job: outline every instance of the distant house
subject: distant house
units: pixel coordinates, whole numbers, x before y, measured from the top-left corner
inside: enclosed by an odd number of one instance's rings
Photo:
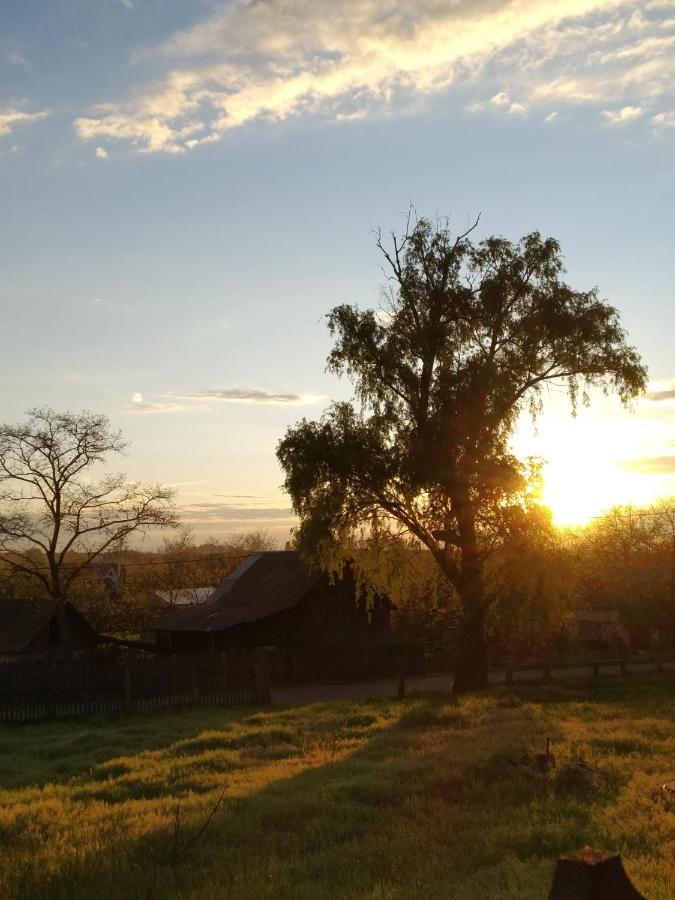
[[[156,623],[156,646],[161,651],[184,652],[215,651],[235,653],[261,647],[276,647],[281,653],[286,675],[310,677],[325,674],[355,674],[373,660],[386,641],[390,630],[390,602],[379,597],[370,609],[363,596],[357,601],[353,577],[347,569],[344,578],[331,584],[328,573],[319,569],[309,570],[295,551],[269,551],[252,554],[233,573],[220,584],[205,602],[168,613]]]
[[[568,623],[567,628],[568,632],[573,639],[590,648],[595,647],[607,647],[624,648],[630,646],[631,642],[628,631],[621,621],[618,610],[606,610],[584,609],[576,612]]]
[[[99,639],[97,634],[81,613],[68,603],[65,608],[69,633],[67,647],[64,638],[62,623],[52,602],[41,600],[0,599],[0,659],[14,658],[18,656],[39,655],[68,651],[89,649],[98,645]]]
[[[116,562],[100,561],[94,561],[87,564],[82,570],[82,576],[86,578],[88,576],[101,582],[105,588],[109,591],[112,596],[118,596],[123,585],[126,572],[124,566]]]

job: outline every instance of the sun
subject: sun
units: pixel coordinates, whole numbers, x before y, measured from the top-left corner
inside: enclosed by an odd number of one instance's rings
[[[514,450],[521,459],[532,456],[543,460],[541,502],[551,509],[554,522],[560,526],[582,526],[617,505],[647,505],[662,496],[674,494],[675,480],[672,476],[660,477],[639,464],[641,460],[660,452],[664,437],[653,424],[624,414],[612,416],[595,415],[589,410],[582,411],[577,418],[571,418],[566,410],[556,410],[553,415],[546,416],[536,429],[525,419],[514,440]]]
[[[623,468],[620,461],[613,459],[609,448],[598,446],[591,451],[567,445],[560,447],[544,466],[541,496],[542,502],[551,509],[554,522],[561,526],[582,526],[615,506],[628,504],[639,506],[651,503],[662,493],[660,481]]]

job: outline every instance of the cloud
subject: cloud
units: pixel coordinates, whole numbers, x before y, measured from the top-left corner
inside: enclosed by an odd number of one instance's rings
[[[45,110],[29,113],[19,109],[11,107],[0,109],[0,136],[11,134],[17,127],[33,123],[43,119],[49,115],[49,111]]]
[[[104,160],[108,158],[108,153],[104,148],[100,147],[96,147],[95,154],[97,158],[104,159]]]
[[[205,524],[210,525],[240,523],[245,524],[253,521],[259,524],[268,523],[278,523],[291,524],[296,518],[291,508],[275,507],[261,507],[213,502],[204,502],[180,506],[181,521],[191,524]]]
[[[259,405],[301,405],[322,399],[315,395],[284,392],[271,392],[258,389],[234,386],[226,388],[214,388],[182,393],[162,393],[157,401],[147,402],[141,392],[134,392],[131,399],[132,409],[139,412],[152,413],[174,413],[208,409],[208,402],[226,402]]]
[[[651,121],[655,128],[660,129],[675,128],[675,112],[670,111],[666,112],[660,112],[652,117]]]
[[[640,107],[630,106],[625,106],[618,110],[610,111],[606,110],[602,112],[603,118],[610,124],[622,124],[640,117],[644,114],[644,110]]]
[[[651,382],[645,399],[655,403],[675,400],[675,378],[671,379],[664,379]]]
[[[507,93],[502,91],[495,95],[490,99],[490,103],[495,106],[500,107],[508,106],[510,102],[509,97]]]
[[[649,382],[649,388],[643,401],[649,405],[652,403],[663,403],[671,400],[675,400],[675,378],[662,378]]]
[[[675,456],[657,456],[653,457],[644,457],[633,460],[623,461],[620,465],[623,469],[634,473],[656,475],[675,475]]]
[[[139,86],[131,97],[96,107],[73,123],[81,140],[120,140],[140,151],[179,153],[221,139],[225,134],[257,119],[275,122],[316,112],[334,119],[347,120],[394,107],[401,98],[425,96],[457,86],[471,87],[496,81],[498,91],[485,94],[493,105],[520,116],[534,104],[591,103],[605,109],[644,108],[657,99],[673,95],[675,23],[666,14],[673,0],[646,6],[639,0],[491,0],[456,0],[452,4],[431,0],[341,0],[244,0],[220,5],[207,19],[138,54],[145,64],[157,67],[156,79]]]
[[[21,67],[25,69],[30,69],[30,64],[21,51],[17,46],[0,43],[0,62],[15,67]]]
[[[207,389],[185,394],[177,395],[175,399],[193,401],[207,401],[212,400],[219,401],[254,404],[297,405],[313,401],[317,398],[312,395],[303,395],[294,393],[278,392],[272,392],[251,388],[236,387]]]

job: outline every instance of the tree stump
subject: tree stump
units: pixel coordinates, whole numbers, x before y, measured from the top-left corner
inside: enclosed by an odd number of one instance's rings
[[[646,900],[631,883],[623,867],[621,857],[587,847],[581,850],[559,858],[548,900]]]

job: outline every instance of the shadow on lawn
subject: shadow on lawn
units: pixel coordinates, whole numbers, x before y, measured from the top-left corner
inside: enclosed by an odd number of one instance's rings
[[[252,708],[195,707],[175,710],[144,712],[137,711],[33,723],[0,726],[0,782],[3,790],[16,790],[28,787],[39,787],[68,782],[72,779],[88,781],[97,768],[120,757],[127,757],[137,753],[159,751],[170,747],[175,743],[195,738],[206,729],[228,729],[252,716]]]
[[[445,695],[397,701],[354,702],[236,712],[192,710],[170,718],[176,722],[144,744],[138,760],[157,752],[171,758],[182,778],[148,784],[140,771],[136,781],[110,757],[106,782],[98,788],[96,771],[78,778],[74,788],[103,803],[101,815],[116,816],[117,827],[47,865],[26,864],[6,895],[10,898],[179,898],[255,900],[328,900],[352,898],[468,898],[490,896],[499,882],[500,898],[543,897],[556,856],[599,837],[590,812],[610,799],[556,793],[554,781],[532,768],[532,754],[545,748],[545,738],[559,739],[556,707],[563,703],[608,716],[604,703],[625,715],[666,714],[674,680],[639,676],[611,684],[517,685],[458,700]],[[171,866],[171,812],[177,801],[177,790],[185,791],[186,835],[202,823],[225,785],[233,790],[240,775],[251,778],[241,796],[230,800],[178,866]],[[162,723],[162,716],[139,722],[134,715],[121,724],[128,732],[138,725],[139,737]],[[242,753],[241,766],[228,773],[213,755],[225,750]],[[125,824],[146,813],[150,816],[140,836]],[[84,820],[88,812],[85,794],[74,798]]]
[[[460,804],[488,803],[486,823],[493,819],[493,803],[507,803],[512,810],[521,809],[540,794],[544,785],[521,765],[521,748],[538,746],[544,741],[540,723],[520,717],[512,705],[490,705],[488,722],[480,697],[475,704],[459,703],[444,695],[406,701],[400,718],[353,751],[340,749],[346,728],[340,727],[333,743],[328,729],[320,745],[319,763],[290,777],[281,777],[256,791],[229,802],[179,866],[171,867],[172,834],[165,824],[133,841],[121,834],[101,852],[86,853],[51,874],[34,872],[23,879],[17,898],[143,897],[288,898],[378,897],[383,884],[409,885],[400,896],[423,896],[433,896],[433,886],[479,863],[497,864],[501,854],[499,846],[489,849],[489,836],[458,840],[456,814]],[[193,811],[189,828],[198,827],[218,794],[214,791]]]

